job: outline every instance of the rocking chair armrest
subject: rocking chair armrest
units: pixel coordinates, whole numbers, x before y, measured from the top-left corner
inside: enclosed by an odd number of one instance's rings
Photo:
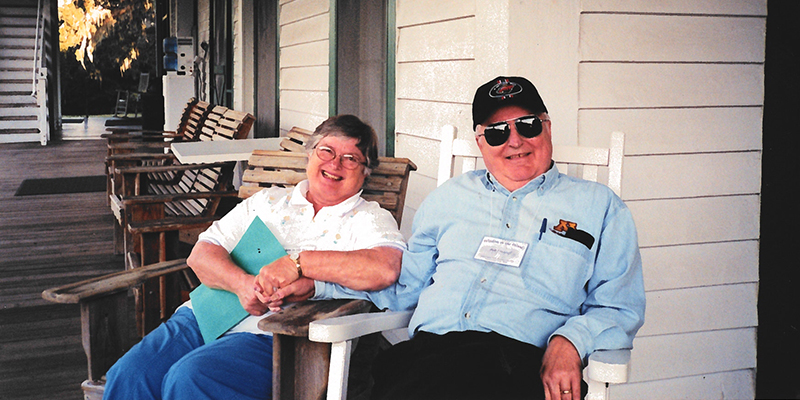
[[[119,167],[115,168],[114,173],[117,174],[132,174],[155,173],[163,172],[182,171],[193,170],[207,168],[227,167],[233,164],[230,162],[216,162],[218,163],[200,164],[186,164],[162,166],[141,166]]]
[[[309,340],[317,342],[336,343],[350,340],[373,333],[402,328],[407,327],[414,311],[390,311],[378,313],[371,313],[350,315],[315,321],[309,324]]]
[[[207,192],[197,192],[183,193],[165,194],[149,195],[125,196],[121,198],[121,203],[124,207],[137,205],[162,203],[179,200],[202,199],[232,197],[238,197],[238,191],[209,191]]]
[[[146,233],[167,232],[200,228],[206,228],[220,217],[212,215],[210,216],[186,217],[170,217],[158,219],[132,222],[128,223],[128,231],[134,235]]]
[[[627,349],[622,349],[618,350],[599,350],[590,354],[586,370],[588,379],[596,381],[615,384],[627,382],[629,370],[631,354],[631,350]]]
[[[178,259],[149,265],[102,276],[45,290],[41,293],[43,299],[58,303],[78,304],[82,301],[123,291],[153,278],[188,268],[185,259]]]
[[[142,138],[173,137],[180,137],[183,136],[174,131],[169,131],[147,130],[124,128],[110,127],[105,129],[108,133],[101,134],[101,138],[105,138],[111,140],[126,140],[131,139],[138,140]]]
[[[171,153],[124,153],[122,154],[116,154],[108,156],[105,159],[107,164],[110,161],[131,161],[146,160],[169,159],[174,159],[177,157]]]
[[[113,142],[108,144],[107,146],[109,150],[126,150],[148,148],[154,149],[165,148],[169,147],[174,141],[162,141],[144,142],[136,141],[132,142],[126,141],[124,142]]]

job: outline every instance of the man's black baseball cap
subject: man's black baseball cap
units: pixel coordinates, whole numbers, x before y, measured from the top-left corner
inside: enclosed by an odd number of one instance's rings
[[[533,114],[546,113],[547,109],[536,88],[530,81],[522,77],[506,77],[500,76],[484,84],[477,89],[472,105],[473,131],[478,124],[482,123],[498,109],[505,106],[514,105],[524,108]]]

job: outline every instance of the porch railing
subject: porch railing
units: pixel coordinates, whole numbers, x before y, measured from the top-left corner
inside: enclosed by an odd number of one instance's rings
[[[38,126],[41,145],[46,145],[50,138],[47,101],[48,93],[47,89],[48,71],[44,65],[44,30],[45,24],[42,6],[43,0],[38,0],[36,22],[32,71],[32,91],[31,95],[36,101],[38,108]]]

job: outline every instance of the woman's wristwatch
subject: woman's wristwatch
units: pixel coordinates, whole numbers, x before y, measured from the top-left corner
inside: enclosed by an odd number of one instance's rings
[[[290,259],[294,262],[297,269],[298,277],[298,278],[302,278],[303,277],[303,273],[300,262],[299,258],[300,254],[301,253],[297,252],[289,255]]]

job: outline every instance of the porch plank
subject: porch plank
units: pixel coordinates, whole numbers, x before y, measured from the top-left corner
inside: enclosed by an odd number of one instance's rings
[[[55,141],[43,147],[37,143],[0,144],[0,165],[4,166],[0,180],[0,305],[0,397],[24,400],[45,398],[75,400],[84,398],[79,384],[86,378],[86,358],[81,344],[80,309],[75,305],[54,304],[41,299],[41,290],[58,285],[119,271],[125,268],[123,259],[112,254],[113,217],[105,201],[105,192],[14,197],[14,193],[24,179],[69,177],[102,174],[106,149],[106,140]]]

